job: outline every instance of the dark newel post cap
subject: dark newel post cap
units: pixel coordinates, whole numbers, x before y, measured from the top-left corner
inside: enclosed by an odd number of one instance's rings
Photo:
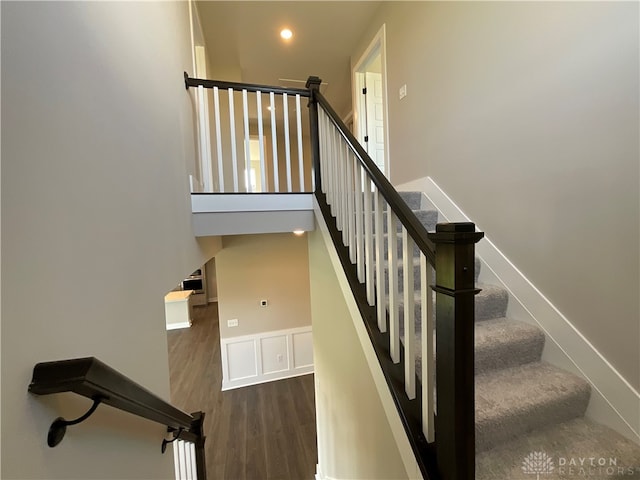
[[[442,244],[446,243],[451,244],[463,244],[476,243],[485,236],[483,232],[476,232],[474,223],[470,222],[454,222],[452,223],[441,223],[437,224],[435,233],[432,232],[428,234],[429,238],[436,244]]]
[[[315,76],[309,76],[307,80],[305,87],[312,90],[319,90],[322,81],[319,77]]]
[[[452,232],[456,233],[465,232],[475,232],[475,224],[471,222],[455,222],[451,223],[438,223],[436,226],[436,232]]]

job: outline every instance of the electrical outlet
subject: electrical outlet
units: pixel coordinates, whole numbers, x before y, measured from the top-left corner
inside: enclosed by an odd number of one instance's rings
[[[262,299],[260,302],[260,306],[263,307],[267,307],[268,305],[268,301],[266,299]]]
[[[238,325],[238,319],[230,319],[232,320],[228,320],[227,323],[228,327],[237,327]]]
[[[399,99],[403,99],[407,94],[407,88],[406,84],[405,84],[401,86],[399,90]]]

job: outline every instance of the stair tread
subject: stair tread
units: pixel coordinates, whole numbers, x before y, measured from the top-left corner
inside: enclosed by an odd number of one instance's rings
[[[584,379],[544,362],[536,362],[499,370],[494,370],[475,376],[476,399],[476,420],[477,450],[482,451],[545,425],[568,420],[583,415],[588,403],[590,394],[590,385]]]
[[[482,290],[476,295],[476,299],[488,297],[494,295],[507,295],[506,290],[502,287],[490,284],[477,283],[476,287]],[[414,299],[417,304],[421,301],[421,292],[417,289],[414,293]],[[402,307],[404,304],[404,297],[400,291],[399,305]]]
[[[476,480],[530,480],[536,476],[522,472],[523,460],[533,452],[545,452],[554,462],[555,470],[549,475],[544,475],[544,479],[573,478],[613,478],[640,479],[640,446],[611,429],[582,417],[533,431],[511,441],[479,454],[476,459]],[[567,465],[570,459],[593,458],[615,459],[618,467],[624,467],[624,475],[616,469],[616,475],[609,475],[605,472],[595,471],[594,475],[587,476],[579,474],[579,467],[574,469],[573,475],[569,475],[569,465],[565,467],[563,475],[559,459],[566,459]]]

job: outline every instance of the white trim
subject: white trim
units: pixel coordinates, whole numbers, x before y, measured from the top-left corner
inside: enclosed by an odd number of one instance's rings
[[[240,195],[228,194],[215,194],[211,195],[199,194],[191,196],[192,209],[192,213],[227,212],[253,212],[276,211],[293,211],[306,210],[310,211],[314,208],[311,199],[314,194],[308,193],[274,194],[264,194],[257,193],[249,195],[245,194]]]
[[[382,76],[383,112],[383,117],[385,133],[385,152],[384,173],[387,178],[390,178],[390,156],[389,139],[388,98],[387,90],[388,86],[388,82],[386,58],[386,24],[383,24],[370,43],[364,52],[352,67],[352,84],[354,88],[352,100],[352,109],[351,113],[353,117],[354,134],[358,139],[359,131],[358,126],[360,122],[358,110],[358,103],[359,93],[362,87],[357,74],[358,71],[369,58],[376,49],[380,48]]]
[[[223,376],[222,383],[222,391],[313,373],[314,372],[312,344],[312,326],[306,326],[297,328],[266,332],[243,336],[220,338]],[[263,345],[266,340],[282,338],[283,347],[280,352],[282,367],[278,370],[273,369],[268,371],[269,367],[263,360]],[[247,355],[234,358],[230,353],[229,347],[234,345],[244,345],[253,354],[251,358]],[[302,338],[308,335],[309,339],[300,345],[300,351],[296,350],[296,338]],[[234,368],[242,371],[246,370],[248,374],[232,378],[232,372]],[[298,364],[297,358],[306,359]]]
[[[560,367],[573,372],[585,378],[593,387],[590,403],[586,413],[589,418],[606,425],[640,444],[640,395],[558,308],[554,306],[526,276],[486,237],[477,246],[476,253],[483,263],[481,276],[493,276],[492,283],[498,282],[508,290],[510,297],[508,315],[513,318],[528,322],[538,326],[543,330],[548,340],[543,351],[543,359]],[[430,177],[425,177],[397,186],[398,190],[425,192],[426,199],[430,201],[447,221],[471,221],[464,213]]]
[[[174,323],[168,324],[166,325],[166,329],[167,331],[171,330],[187,328],[190,328],[191,324],[188,322],[180,322],[178,323]]]
[[[423,479],[399,415],[383,373],[365,327],[364,323],[338,256],[316,199],[314,197],[314,209],[318,226],[320,230],[332,264],[346,303],[351,315],[352,320],[381,401],[384,410],[409,479]],[[318,452],[320,459],[322,453]]]

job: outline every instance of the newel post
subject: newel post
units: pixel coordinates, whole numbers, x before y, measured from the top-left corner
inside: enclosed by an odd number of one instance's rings
[[[320,154],[319,139],[318,116],[318,102],[316,96],[316,92],[318,92],[321,84],[321,79],[316,76],[310,76],[307,81],[305,86],[310,92],[309,108],[310,128],[311,152],[313,166],[315,185],[315,192],[321,192]]]
[[[436,232],[428,235],[436,246],[436,284],[433,288],[436,293],[436,353],[437,414],[435,428],[438,469],[444,480],[475,480],[475,399],[474,376],[474,327],[475,315],[474,296],[479,291],[475,287],[475,244],[485,235],[481,232],[475,232],[475,224],[465,223],[436,224]]]
[[[205,413],[200,411],[192,413],[193,419],[190,431],[197,436],[197,441],[195,442],[195,456],[196,464],[197,480],[206,480],[205,442],[206,438],[204,434],[204,421]]]

